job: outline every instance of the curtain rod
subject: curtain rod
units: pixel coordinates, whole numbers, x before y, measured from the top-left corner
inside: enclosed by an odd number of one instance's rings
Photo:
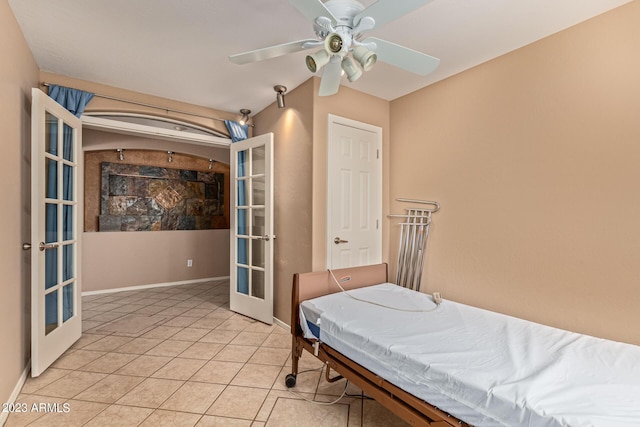
[[[183,114],[192,116],[224,122],[226,120],[219,118],[201,115],[185,111],[168,108],[155,105],[151,104],[144,103],[111,96],[94,93],[94,96],[102,98],[121,102],[162,110],[168,112]],[[50,87],[52,85],[46,82],[42,82],[41,84],[46,87]],[[249,124],[247,125],[253,127],[253,124]]]

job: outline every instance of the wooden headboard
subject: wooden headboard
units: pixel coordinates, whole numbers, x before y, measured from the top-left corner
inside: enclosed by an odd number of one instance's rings
[[[299,331],[299,304],[303,301],[325,295],[342,291],[336,284],[328,270],[323,271],[306,273],[295,273],[293,279],[291,314],[292,318],[291,323],[291,331],[295,336]],[[388,267],[386,263],[372,265],[332,270],[336,278],[345,290],[354,289],[378,284],[388,282]]]

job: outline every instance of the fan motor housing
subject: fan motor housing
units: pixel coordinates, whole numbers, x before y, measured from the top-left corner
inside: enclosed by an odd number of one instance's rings
[[[365,9],[364,5],[355,0],[328,0],[324,5],[333,15],[338,20],[337,25],[345,25],[353,28],[353,18]]]

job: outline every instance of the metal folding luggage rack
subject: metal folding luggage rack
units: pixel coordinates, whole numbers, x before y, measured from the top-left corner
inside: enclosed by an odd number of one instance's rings
[[[426,247],[431,221],[432,214],[436,212],[440,209],[439,203],[434,201],[401,198],[397,198],[396,201],[407,203],[425,205],[431,206],[427,208],[420,208],[412,207],[406,208],[404,214],[392,214],[386,215],[390,218],[401,218],[405,221],[398,223],[401,227],[399,243],[397,266],[396,284],[405,287],[418,291],[420,290],[420,285],[426,252]]]

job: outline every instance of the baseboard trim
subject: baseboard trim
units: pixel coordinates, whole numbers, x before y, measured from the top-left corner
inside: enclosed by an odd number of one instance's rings
[[[290,330],[290,326],[281,320],[275,317],[274,316],[273,320],[275,324],[287,330]]]
[[[228,280],[231,276],[222,276],[218,277],[214,277],[182,281],[171,282],[141,285],[127,287],[107,289],[94,291],[90,291],[82,292],[81,296],[86,296],[121,292],[128,291],[132,291],[153,288],[161,287],[178,286],[190,284],[202,283],[211,281],[215,281]]]
[[[31,365],[31,360],[29,360],[22,374],[12,392],[7,402],[5,403],[11,404],[15,402],[19,395],[28,377],[30,371]],[[0,426],[3,426],[7,420],[10,412],[3,412],[1,407],[0,409]]]

